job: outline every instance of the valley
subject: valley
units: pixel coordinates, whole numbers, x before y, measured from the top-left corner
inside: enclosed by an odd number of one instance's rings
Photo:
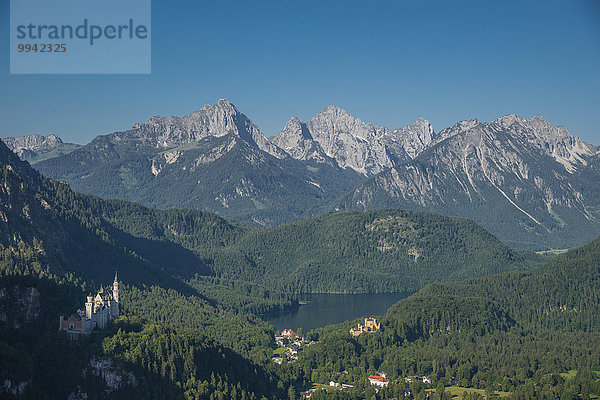
[[[600,400],[600,65],[600,1],[474,0],[322,1],[0,0],[3,54],[0,75],[0,400]],[[64,35],[22,35],[26,27],[63,27]],[[131,35],[118,35],[125,26]]]

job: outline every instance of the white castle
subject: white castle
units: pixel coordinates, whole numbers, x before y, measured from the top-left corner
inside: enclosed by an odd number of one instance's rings
[[[88,295],[85,305],[85,311],[80,309],[77,314],[73,314],[66,320],[61,314],[60,318],[59,329],[65,330],[70,338],[75,338],[81,334],[88,334],[96,328],[100,329],[104,329],[110,320],[119,316],[119,286],[116,272],[113,284],[112,291],[105,290],[102,286],[96,296]]]

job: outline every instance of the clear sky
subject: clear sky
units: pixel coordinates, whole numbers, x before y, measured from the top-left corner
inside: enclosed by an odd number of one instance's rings
[[[64,140],[85,144],[97,135],[123,130],[154,115],[183,115],[226,97],[255,122],[268,137],[278,133],[293,114],[306,121],[330,103],[345,108],[362,120],[394,128],[411,123],[421,116],[431,121],[437,131],[460,120],[476,117],[485,122],[511,112],[528,117],[542,113],[551,123],[565,125],[572,133],[596,145],[600,145],[600,0],[503,0],[287,1],[152,0],[152,75],[9,75],[8,47],[9,25],[9,0],[0,0],[0,30],[5,39],[0,42],[0,136],[58,133]]]

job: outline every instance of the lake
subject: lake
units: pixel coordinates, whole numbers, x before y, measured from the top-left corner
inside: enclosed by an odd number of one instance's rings
[[[360,294],[314,294],[300,295],[299,300],[308,304],[302,305],[296,310],[260,316],[264,320],[270,322],[278,332],[287,328],[295,330],[302,327],[305,333],[315,328],[368,316],[383,316],[390,306],[412,294],[410,291],[400,293]]]

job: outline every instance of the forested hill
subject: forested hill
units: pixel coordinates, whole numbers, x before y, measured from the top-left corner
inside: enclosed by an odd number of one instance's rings
[[[563,255],[557,257],[541,267],[529,272],[512,272],[448,284],[436,284],[430,285],[409,298],[391,307],[386,316],[386,323],[390,324],[407,323],[423,337],[427,337],[437,331],[464,331],[476,328],[479,332],[493,331],[515,325],[534,330],[539,330],[600,332],[600,315],[598,311],[600,304],[600,238],[584,246],[570,251]]]
[[[362,381],[375,371],[386,372],[393,380],[412,375],[427,376],[432,379],[434,387],[441,383],[447,386],[455,376],[460,387],[508,391],[515,399],[587,399],[591,395],[600,395],[600,283],[600,238],[580,248],[574,249],[529,272],[511,272],[449,284],[433,284],[391,307],[381,321],[381,332],[353,338],[348,334],[350,322],[313,333],[321,342],[302,355],[298,364],[300,371],[308,365],[320,366],[311,371],[312,379],[322,383],[333,377],[341,370],[349,371],[348,381]],[[401,378],[400,383],[377,395],[377,399],[403,392],[405,383]],[[412,383],[411,388],[416,398],[425,398],[424,386]],[[316,399],[351,399],[353,394],[337,397],[321,395]]]
[[[452,285],[431,285],[420,293],[425,296],[430,294],[442,296],[464,294],[489,299],[497,304],[516,320],[523,324],[532,324],[538,327],[566,330],[600,331],[600,315],[598,311],[600,306],[600,238],[584,246],[574,249],[552,260],[540,268],[533,271],[505,274],[457,283]]]
[[[503,271],[529,268],[533,259],[522,254],[511,250],[475,223],[465,219],[446,217],[431,213],[408,212],[396,210],[326,214],[275,228],[250,230],[222,252],[215,254],[213,268],[217,274],[225,276],[239,276],[246,280],[272,282],[291,291],[320,292],[373,292],[414,290],[434,281],[454,281],[475,276],[483,276]],[[232,271],[223,259],[237,255],[239,261],[234,264],[240,266],[246,263],[247,267]]]
[[[107,201],[85,197],[85,207],[100,216],[118,242],[179,277],[189,278],[197,274],[244,281],[287,292],[342,292],[346,293],[415,290],[435,281],[447,282],[512,270],[527,270],[540,261],[533,253],[513,251],[470,220],[441,216],[433,213],[390,210],[359,212],[330,213],[275,228],[242,227],[228,222],[212,214],[189,210],[154,210],[121,201]]]

